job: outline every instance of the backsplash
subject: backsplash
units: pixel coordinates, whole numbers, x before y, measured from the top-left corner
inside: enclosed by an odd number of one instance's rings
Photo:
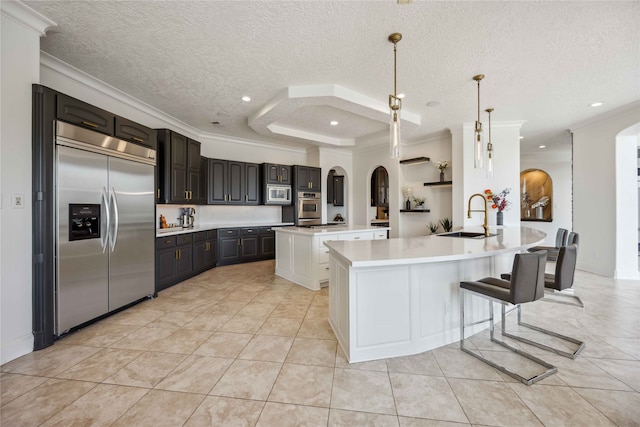
[[[223,224],[228,225],[254,223],[256,224],[271,223],[281,223],[281,206],[222,206],[208,205],[204,206],[200,205],[172,205],[158,204],[156,207],[156,227],[159,228],[159,221],[160,215],[164,215],[168,224],[172,223],[178,226],[178,218],[181,212],[181,208],[185,208],[190,207],[195,209],[195,226],[211,224]]]

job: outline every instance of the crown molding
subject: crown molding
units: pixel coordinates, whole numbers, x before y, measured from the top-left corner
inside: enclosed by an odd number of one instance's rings
[[[618,107],[585,120],[576,123],[569,128],[570,133],[575,131],[582,128],[610,118],[618,115],[627,113],[640,108],[640,100]]]
[[[22,25],[38,34],[41,37],[46,36],[46,32],[55,27],[58,27],[56,23],[32,9],[20,1],[8,0],[1,0],[0,5],[1,15],[10,19]]]
[[[239,144],[253,147],[270,148],[302,154],[307,153],[305,148],[285,146],[277,144],[206,132],[189,125],[138,99],[133,97],[118,89],[63,61],[41,50],[40,61],[41,66],[48,68],[73,80],[80,84],[155,118],[167,124],[167,127],[177,132],[193,135],[194,139]]]

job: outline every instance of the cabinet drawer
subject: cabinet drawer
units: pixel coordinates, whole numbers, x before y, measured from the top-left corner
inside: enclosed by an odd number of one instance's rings
[[[325,245],[324,247],[324,243],[325,241],[334,240],[340,240],[338,236],[339,235],[329,235],[325,236],[321,236],[317,237],[317,246],[319,250],[327,249]]]
[[[238,237],[239,235],[239,229],[235,228],[228,228],[224,229],[219,229],[218,232],[218,236],[222,238],[229,237]]]
[[[259,227],[247,227],[245,228],[241,228],[240,231],[240,236],[247,236],[256,235],[256,237],[259,233]]]
[[[189,234],[184,234],[176,236],[177,238],[177,245],[184,245],[192,243],[193,239],[193,233],[187,233]]]
[[[318,280],[321,282],[325,282],[329,280],[329,263],[323,263],[318,265]]]
[[[193,240],[194,242],[198,242],[205,241],[207,238],[207,231],[200,231],[202,232],[197,232],[193,233]]]
[[[260,227],[259,228],[259,233],[262,235],[275,234],[274,227],[268,226],[262,226]]]
[[[156,248],[159,249],[171,248],[176,246],[176,236],[168,236],[164,237],[160,237],[156,238]]]
[[[374,237],[373,236],[372,232],[368,232],[364,233],[361,233],[343,234],[340,236],[340,240],[370,240]]]
[[[207,239],[213,239],[217,238],[218,234],[218,230],[216,229],[212,230],[208,230],[206,231],[206,235]]]
[[[325,246],[321,247],[323,248],[318,248],[318,262],[321,263],[328,263],[329,261],[329,250],[330,249]]]
[[[57,117],[61,120],[81,126],[90,129],[110,135],[114,135],[114,123],[115,115],[106,111],[71,97],[61,94],[57,94]]]
[[[374,239],[387,239],[387,230],[383,230],[379,231],[375,231],[374,234]]]

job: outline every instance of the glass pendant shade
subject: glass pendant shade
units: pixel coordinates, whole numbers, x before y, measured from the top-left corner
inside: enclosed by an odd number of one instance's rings
[[[482,137],[482,124],[477,120],[474,135],[474,168],[483,168],[484,152],[483,142]]]
[[[493,178],[494,172],[494,158],[493,160],[494,152],[493,145],[491,141],[491,114],[494,110],[493,108],[489,108],[485,110],[488,114],[488,119],[489,127],[488,131],[487,154],[487,178]]]
[[[487,145],[487,177],[489,178],[493,178],[494,173],[494,169],[493,148],[493,144],[489,142]]]
[[[390,157],[393,159],[399,158],[400,156],[401,127],[400,126],[400,99],[394,97],[390,97],[390,103],[391,107],[390,112]]]

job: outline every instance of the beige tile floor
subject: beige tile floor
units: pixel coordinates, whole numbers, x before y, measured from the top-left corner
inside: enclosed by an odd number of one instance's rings
[[[147,301],[67,336],[48,349],[29,354],[1,366],[1,426],[385,426],[636,426],[640,425],[640,282],[618,281],[578,271],[574,288],[586,303],[584,310],[541,301],[525,306],[525,318],[585,340],[588,346],[575,361],[527,347],[539,356],[559,366],[558,373],[534,385],[526,387],[459,350],[455,344],[417,355],[348,365],[327,322],[328,292],[312,292],[275,276],[273,260],[216,268],[162,292],[157,299]],[[486,332],[471,338],[471,348],[527,370],[527,365],[488,341]]]

